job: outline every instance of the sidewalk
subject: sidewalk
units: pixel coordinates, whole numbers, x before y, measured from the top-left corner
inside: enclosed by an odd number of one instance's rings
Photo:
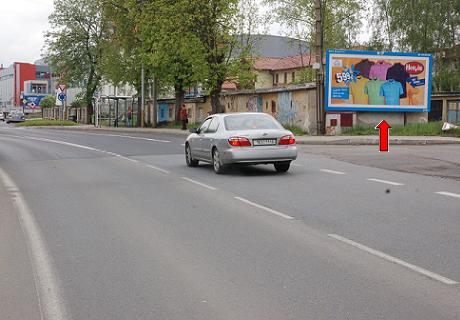
[[[297,144],[306,145],[379,145],[379,136],[345,136],[339,135],[337,136],[297,136],[296,138]],[[133,133],[142,133],[146,134],[151,133],[161,133],[178,135],[186,137],[190,134],[188,130],[184,131],[179,129],[163,128],[118,128],[110,127],[96,128],[91,125],[85,125],[83,126],[75,126],[29,127],[30,128],[51,129],[68,130],[81,131]],[[452,137],[428,136],[390,136],[389,143],[395,145],[420,145],[443,144],[460,144],[460,138]]]

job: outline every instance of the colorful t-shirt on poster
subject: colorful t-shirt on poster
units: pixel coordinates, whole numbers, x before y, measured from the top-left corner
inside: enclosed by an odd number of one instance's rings
[[[380,95],[385,97],[385,104],[388,105],[400,105],[400,97],[403,93],[403,89],[401,83],[398,82],[392,79],[390,79],[382,85],[380,91]]]
[[[382,60],[378,60],[370,69],[369,75],[369,79],[377,79],[385,81],[386,80],[387,72],[391,65]]]
[[[356,104],[368,104],[368,98],[364,90],[365,86],[368,81],[369,80],[361,76],[357,76],[355,81],[350,81],[349,85],[350,91],[353,97],[353,103]]]
[[[369,75],[371,67],[375,64],[375,63],[367,59],[363,59],[365,60],[362,60],[358,63],[355,66],[355,70],[359,71],[359,75],[361,75],[364,77],[369,79]]]
[[[382,86],[385,82],[381,80],[375,79],[367,82],[365,86],[364,91],[368,96],[370,105],[384,105],[385,101],[384,97],[380,95],[380,90]]]
[[[397,81],[401,84],[403,89],[403,93],[400,98],[406,98],[407,94],[406,85],[406,81],[408,77],[409,79],[409,75],[406,71],[404,66],[400,63],[396,63],[388,69],[386,77],[386,81],[392,79]]]

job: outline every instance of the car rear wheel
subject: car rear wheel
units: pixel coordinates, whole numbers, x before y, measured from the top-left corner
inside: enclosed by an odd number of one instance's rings
[[[198,160],[194,160],[192,156],[191,148],[189,144],[187,142],[186,146],[185,151],[186,162],[187,166],[191,167],[195,167],[198,166],[199,162]]]
[[[290,162],[279,162],[274,164],[275,170],[280,173],[283,173],[288,171],[290,167]]]
[[[217,148],[214,148],[212,154],[213,170],[214,168],[215,173],[220,174],[224,172],[224,167],[222,164],[219,151],[218,152]]]

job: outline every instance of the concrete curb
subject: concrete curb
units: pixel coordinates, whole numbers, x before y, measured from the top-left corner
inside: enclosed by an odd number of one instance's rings
[[[97,128],[91,125],[84,126],[49,126],[25,127],[23,128],[44,129],[60,130],[75,131],[109,132],[130,133],[142,133],[146,134],[151,133],[164,133],[178,135],[183,136],[187,136],[191,133],[187,130],[174,129],[162,128],[121,128],[105,127]]]
[[[185,137],[189,135],[189,130],[184,131],[179,129],[159,128],[118,128],[108,127],[96,128],[91,125],[86,125],[84,126],[51,126],[29,127],[23,127],[25,128],[62,130],[77,131],[107,132],[132,133],[141,133],[145,134],[152,133],[160,133],[171,134]],[[349,136],[345,137],[341,136],[326,136],[322,137],[314,136],[297,136],[297,144],[302,145],[378,145],[379,141],[378,136],[372,137]],[[460,144],[460,138],[450,137],[439,137],[433,136],[427,137],[422,136],[418,137],[390,137],[389,141],[390,145],[431,145],[454,144]]]
[[[342,139],[326,141],[312,140],[296,140],[297,144],[302,145],[379,145],[379,139],[377,138],[375,139]],[[448,140],[426,139],[390,139],[389,141],[390,145],[430,145],[453,144],[460,144],[460,140]]]

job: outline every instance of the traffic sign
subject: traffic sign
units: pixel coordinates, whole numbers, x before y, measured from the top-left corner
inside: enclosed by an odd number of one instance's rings
[[[64,84],[59,84],[58,86],[58,90],[61,92],[65,92],[66,90],[66,85]]]
[[[61,93],[58,94],[58,100],[62,102],[64,102],[66,99],[66,94],[61,92]]]

